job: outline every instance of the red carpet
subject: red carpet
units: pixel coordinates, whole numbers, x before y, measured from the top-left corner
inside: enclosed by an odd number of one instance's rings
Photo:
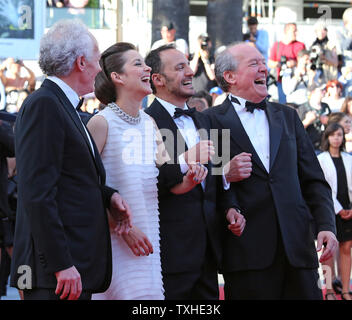
[[[224,300],[224,289],[223,285],[219,285],[219,300]]]

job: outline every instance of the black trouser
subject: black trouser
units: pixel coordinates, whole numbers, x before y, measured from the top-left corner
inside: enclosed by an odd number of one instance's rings
[[[239,272],[224,273],[224,281],[225,279],[224,291],[226,300],[238,300],[242,299],[246,300],[261,299],[279,300],[283,299],[290,300],[322,300],[322,291],[318,285],[319,277],[317,269],[311,269],[295,268],[290,265],[285,254],[281,237],[279,235],[277,251],[272,265],[266,269],[260,270],[238,271]]]
[[[1,250],[0,265],[0,297],[2,296],[6,296],[7,292],[7,286],[8,280],[10,273],[11,259],[7,252],[5,247],[1,247],[0,250]]]
[[[208,245],[207,248],[205,260],[203,265],[200,271],[179,273],[163,273],[163,281],[165,292],[165,300],[218,300],[219,298],[218,278],[216,261],[214,256]]]

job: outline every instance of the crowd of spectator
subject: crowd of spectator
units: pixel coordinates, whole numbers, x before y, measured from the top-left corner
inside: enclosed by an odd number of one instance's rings
[[[322,150],[321,142],[326,128],[330,123],[338,123],[342,127],[345,140],[345,152],[352,154],[352,134],[351,130],[352,108],[352,8],[348,8],[343,15],[343,27],[334,35],[329,35],[329,26],[320,22],[313,27],[317,38],[310,44],[297,41],[297,24],[288,22],[284,27],[284,36],[270,47],[268,33],[260,27],[257,17],[250,17],[247,22],[248,32],[243,34],[243,40],[257,48],[266,60],[269,71],[268,84],[277,90],[277,101],[288,105],[296,109],[306,131],[318,155]],[[1,166],[2,180],[10,179],[9,187],[0,182],[1,186],[8,189],[9,206],[0,208],[1,223],[0,228],[1,263],[0,272],[0,296],[6,294],[6,285],[8,270],[8,260],[11,255],[12,224],[16,208],[15,199],[15,161],[13,157],[13,138],[10,133],[15,118],[10,117],[17,114],[25,98],[40,86],[34,73],[23,61],[8,57],[0,66],[0,110],[0,134]],[[172,21],[163,25],[161,29],[161,38],[150,47],[154,49],[165,44],[174,43],[177,48],[185,54],[194,73],[193,85],[197,93],[188,100],[188,105],[202,111],[220,104],[227,95],[216,83],[214,65],[217,49],[213,47],[209,34],[203,33],[195,40],[197,44],[195,52],[189,52],[189,47],[185,39],[175,39],[176,30]],[[83,122],[87,123],[91,116],[103,107],[94,96],[89,95],[85,99],[80,111]],[[47,1],[49,6],[59,7],[81,5],[79,1]],[[268,97],[270,101],[275,101],[276,97]],[[338,282],[338,273],[334,283]]]

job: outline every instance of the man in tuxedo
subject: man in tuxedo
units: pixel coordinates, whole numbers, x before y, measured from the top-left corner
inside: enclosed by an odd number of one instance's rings
[[[230,129],[230,150],[222,150],[223,153],[230,152],[231,161],[227,166],[231,190],[237,200],[237,205],[246,219],[246,228],[241,238],[234,238],[229,232],[225,235],[223,259],[221,268],[225,279],[225,299],[322,299],[322,293],[318,286],[318,265],[317,252],[326,244],[319,261],[323,261],[331,257],[337,246],[335,235],[335,220],[330,188],[326,182],[316,157],[311,143],[295,110],[283,105],[266,101],[267,93],[266,81],[267,71],[264,58],[256,48],[245,43],[231,45],[217,57],[215,70],[218,82],[229,95],[221,105],[205,111],[212,123],[212,128],[221,129],[226,128]],[[238,166],[233,156],[242,154],[245,163],[251,161],[251,172],[247,172],[248,178],[237,182],[236,173]],[[313,216],[318,232],[316,249],[310,226]],[[219,136],[219,146],[223,145]]]
[[[117,192],[105,185],[105,171],[93,140],[89,135],[77,112],[76,107],[79,103],[79,97],[93,91],[94,78],[100,70],[98,61],[100,57],[97,41],[82,22],[76,20],[63,20],[54,25],[41,40],[39,64],[43,72],[48,76],[40,88],[26,99],[17,117],[15,128],[15,139],[18,180],[18,204],[11,277],[11,285],[24,290],[24,299],[56,300],[61,299],[90,299],[92,293],[107,290],[111,276],[111,253],[107,209],[112,217],[118,221],[120,232],[126,233],[130,225],[130,212],[128,206]]]
[[[8,199],[8,172],[7,157],[14,157],[15,148],[14,147],[14,138],[12,126],[6,121],[0,120],[0,299],[2,295],[6,295],[6,287],[8,280],[13,243],[13,228],[14,224],[13,219],[13,213],[10,207]]]
[[[209,123],[206,117],[193,109],[189,109],[185,101],[195,93],[192,84],[193,72],[185,55],[171,45],[158,48],[150,52],[146,58],[146,64],[152,68],[151,75],[151,84],[156,98],[146,111],[155,121],[163,136],[166,137],[165,144],[171,159],[165,170],[160,171],[158,181],[160,219],[161,257],[165,295],[166,299],[219,299],[217,275],[218,263],[221,258],[221,230],[226,221],[225,216],[227,211],[228,223],[234,237],[240,236],[245,225],[245,221],[242,215],[236,212],[232,207],[234,203],[230,192],[225,192],[220,176],[212,175],[212,164],[210,158],[213,153],[213,145],[209,138]],[[190,191],[184,194],[175,195],[169,191],[173,186],[181,182],[188,169],[188,165],[195,162],[208,168],[208,174],[205,180]],[[204,136],[198,133],[203,129]],[[217,193],[220,198],[217,206]]]

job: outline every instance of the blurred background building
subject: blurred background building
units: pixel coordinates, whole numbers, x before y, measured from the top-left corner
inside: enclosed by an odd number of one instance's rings
[[[189,53],[194,52],[197,45],[197,39],[200,34],[207,32],[212,42],[212,50],[216,50],[222,46],[242,39],[242,35],[247,32],[247,19],[251,16],[257,17],[261,29],[267,30],[269,37],[269,46],[282,37],[284,23],[296,21],[298,29],[297,39],[309,45],[316,39],[312,27],[319,19],[325,21],[329,27],[329,32],[333,33],[337,28],[343,28],[342,17],[344,10],[352,5],[350,0],[329,1],[325,0],[318,1],[306,0],[46,0],[8,0],[0,2],[0,62],[10,56],[1,50],[1,41],[13,31],[13,23],[4,24],[5,19],[16,20],[16,8],[26,3],[35,5],[42,4],[44,9],[29,22],[34,24],[37,19],[43,18],[43,33],[57,21],[64,18],[79,18],[87,25],[98,40],[101,52],[117,41],[127,41],[135,44],[143,56],[149,51],[152,43],[161,38],[160,29],[165,22],[172,22],[176,30],[176,38],[184,38],[189,46]],[[40,71],[34,56],[25,62],[35,73],[39,77]],[[13,58],[23,59],[19,50],[14,46]],[[17,15],[20,17],[21,12],[17,8]],[[7,26],[10,32],[6,31]]]

